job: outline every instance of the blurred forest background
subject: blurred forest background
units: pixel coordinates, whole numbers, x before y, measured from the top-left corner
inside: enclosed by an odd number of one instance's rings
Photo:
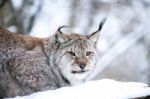
[[[97,30],[99,23],[103,17],[108,17],[106,22],[101,32],[101,36],[98,45],[98,54],[97,67],[89,79],[96,79],[109,78],[121,81],[138,81],[148,83],[150,84],[150,0],[0,0],[0,26],[4,27],[8,29],[13,32],[21,33],[21,34],[34,36],[39,37],[46,37],[53,34],[59,26],[64,25],[70,26],[71,31],[84,34],[88,34],[96,30]]]

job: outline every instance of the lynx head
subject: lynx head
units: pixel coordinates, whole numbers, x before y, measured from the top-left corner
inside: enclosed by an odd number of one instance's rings
[[[58,62],[57,63],[60,69],[60,70],[65,78],[73,85],[80,82],[77,82],[83,80],[89,75],[89,74],[93,69],[95,67],[96,49],[97,42],[99,38],[100,34],[101,33],[99,33],[106,19],[100,23],[99,28],[97,31],[89,35],[84,36],[84,35],[75,34],[73,33],[68,35],[64,34],[61,30],[64,26],[58,28],[56,36],[55,35],[56,41],[59,45],[59,51],[58,56],[60,56],[60,58]]]

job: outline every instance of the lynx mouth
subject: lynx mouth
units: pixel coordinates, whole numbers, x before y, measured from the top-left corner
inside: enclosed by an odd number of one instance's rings
[[[70,72],[74,74],[78,73],[80,73],[78,74],[84,73],[88,71],[82,70],[78,71],[72,71]]]

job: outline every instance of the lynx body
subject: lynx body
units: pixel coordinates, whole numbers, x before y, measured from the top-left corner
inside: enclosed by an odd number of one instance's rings
[[[8,97],[12,97],[20,95],[26,95],[30,94],[34,92],[45,90],[51,90],[59,88],[65,86],[70,86],[78,84],[83,82],[90,73],[93,70],[96,56],[96,45],[99,35],[98,31],[99,33],[104,22],[101,22],[100,27],[99,25],[99,30],[95,32],[90,35],[86,36],[81,35],[72,33],[67,35],[63,33],[59,30],[63,27],[60,27],[54,35],[47,38],[38,38],[20,35],[15,33],[12,33],[3,28],[0,28],[0,98]]]

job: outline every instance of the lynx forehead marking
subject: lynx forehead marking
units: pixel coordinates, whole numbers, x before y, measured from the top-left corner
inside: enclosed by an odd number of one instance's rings
[[[72,39],[84,40],[87,40],[87,37],[85,36],[73,33],[66,36],[71,40]]]

